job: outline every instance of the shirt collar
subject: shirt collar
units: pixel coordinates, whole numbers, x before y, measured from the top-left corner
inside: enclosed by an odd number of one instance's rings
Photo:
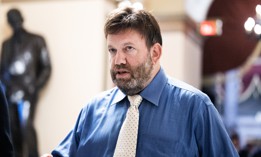
[[[148,86],[146,87],[145,88],[140,94],[143,98],[149,101],[155,105],[158,106],[159,104],[159,100],[163,90],[167,81],[167,77],[163,69],[161,68],[159,71]]]
[[[140,94],[141,95],[143,99],[145,99],[150,102],[157,106],[159,105],[159,100],[164,87],[167,81],[167,77],[163,69],[161,68],[159,71],[150,83]],[[112,102],[112,104],[115,104],[123,100],[126,96],[117,86],[116,89],[115,97]]]
[[[117,103],[123,100],[126,96],[126,94],[125,94],[117,87],[115,87],[116,90],[114,99],[113,100],[111,104],[112,104],[112,105]]]

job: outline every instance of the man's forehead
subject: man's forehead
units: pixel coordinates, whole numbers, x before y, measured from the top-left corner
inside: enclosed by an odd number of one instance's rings
[[[135,32],[124,32],[120,33],[114,34],[109,34],[107,38],[107,45],[113,46],[114,45],[119,45],[123,46],[128,45],[132,45],[141,44],[142,39],[143,41],[143,35],[142,37],[139,33]],[[145,41],[144,42],[145,44]]]

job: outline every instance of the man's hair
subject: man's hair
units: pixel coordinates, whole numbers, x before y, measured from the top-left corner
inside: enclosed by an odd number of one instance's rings
[[[106,39],[109,34],[116,34],[123,31],[128,30],[134,30],[138,32],[144,37],[146,42],[146,46],[149,48],[155,44],[156,43],[160,43],[158,44],[162,45],[162,40],[160,28],[157,21],[156,20],[153,16],[153,15],[148,12],[144,10],[140,10],[130,7],[126,7],[124,8],[120,8],[116,9],[109,14],[106,21],[104,28],[105,38],[106,36]]]

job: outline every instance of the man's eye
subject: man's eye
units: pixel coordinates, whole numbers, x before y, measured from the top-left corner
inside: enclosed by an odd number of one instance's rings
[[[108,50],[109,52],[109,53],[113,54],[117,52],[117,50],[116,49],[112,49],[112,48]]]
[[[127,46],[125,49],[127,52],[135,50],[134,49],[134,48],[130,46]]]

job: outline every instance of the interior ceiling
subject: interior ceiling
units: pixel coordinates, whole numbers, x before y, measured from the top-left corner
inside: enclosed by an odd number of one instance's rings
[[[221,36],[208,37],[203,40],[205,40],[203,48],[203,75],[206,76],[214,74],[218,72],[224,72],[228,70],[236,68],[243,64],[254,49],[257,42],[257,38],[251,37],[247,35],[244,29],[244,24],[247,18],[251,16],[252,17],[256,16],[255,8],[257,4],[261,4],[259,0],[214,0],[210,7],[207,15],[207,19],[214,18],[220,18],[223,22],[223,32]]]

